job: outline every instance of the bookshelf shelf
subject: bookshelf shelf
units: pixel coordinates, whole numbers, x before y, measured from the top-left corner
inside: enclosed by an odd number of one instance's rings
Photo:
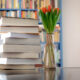
[[[58,44],[59,46],[60,42],[55,42],[52,44]],[[39,42],[44,45],[47,43],[45,42]]]
[[[9,9],[3,8],[5,9],[0,9],[0,11],[5,11],[3,10],[10,11],[15,11],[19,10],[28,11],[37,11],[39,9]]]
[[[0,11],[16,11],[21,9],[9,9],[3,8],[5,9],[0,9]]]
[[[42,24],[42,22],[39,22],[39,24]],[[59,24],[60,24],[60,22],[56,23]]]
[[[39,9],[22,9],[20,10],[27,11],[37,11]]]

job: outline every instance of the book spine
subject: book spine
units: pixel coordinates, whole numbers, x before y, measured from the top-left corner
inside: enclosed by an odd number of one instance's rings
[[[10,8],[14,9],[14,0],[11,0],[12,7]]]
[[[8,0],[6,0],[6,8],[9,8],[9,4],[8,6],[9,3]]]
[[[2,8],[2,4],[1,0],[0,1],[0,8]]]
[[[46,3],[42,0],[41,1],[41,8],[45,6],[45,4],[43,3]]]
[[[53,1],[55,2],[55,8],[58,8],[59,6],[59,1],[57,0]]]
[[[39,9],[39,0],[37,0],[37,9]]]
[[[9,0],[9,7],[11,10],[12,6],[11,0]]]
[[[6,11],[2,11],[2,16],[5,17],[6,17]]]
[[[14,9],[17,9],[19,5],[17,4],[19,4],[18,1],[19,0],[14,0]]]
[[[6,1],[4,0],[2,0],[2,8],[6,8]]]
[[[37,11],[35,11],[35,19],[39,18],[37,16]]]
[[[30,0],[30,9],[32,9],[32,0]]]
[[[25,8],[26,10],[25,1],[25,0],[23,0],[22,5],[24,10]]]
[[[19,1],[20,0],[17,0],[17,5],[18,3],[17,8],[19,9],[20,8]]]

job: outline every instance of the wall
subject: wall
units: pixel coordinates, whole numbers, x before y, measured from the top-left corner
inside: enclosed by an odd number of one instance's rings
[[[62,4],[63,10],[62,8],[63,18],[63,67],[80,67],[80,0],[62,0]]]

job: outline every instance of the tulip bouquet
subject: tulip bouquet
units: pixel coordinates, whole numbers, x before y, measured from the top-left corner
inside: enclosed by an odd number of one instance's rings
[[[53,8],[49,5],[48,7],[43,7],[43,8],[39,10],[39,15],[41,16],[42,22],[44,26],[44,30],[45,29],[47,34],[46,35],[46,44],[44,52],[45,51],[43,58],[44,64],[45,69],[46,68],[55,68],[56,64],[55,66],[55,62],[54,49],[53,41],[52,38],[53,40],[52,36],[55,29],[55,27],[60,15],[60,11],[61,12],[59,8]]]
[[[52,33],[54,31],[55,27],[60,15],[60,11],[61,12],[59,8],[53,8],[49,5],[48,7],[44,7],[39,10],[39,15],[41,16],[42,22],[44,26],[44,30],[45,29],[47,33]]]

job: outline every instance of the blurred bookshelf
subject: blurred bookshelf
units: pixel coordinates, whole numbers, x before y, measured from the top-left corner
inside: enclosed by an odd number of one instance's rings
[[[50,5],[51,3],[52,7],[58,8],[59,7],[62,11],[62,0],[0,0],[0,15],[4,17],[13,17],[24,18],[28,18],[39,19],[39,25],[42,25],[41,19],[40,18],[38,12],[41,7]],[[56,52],[57,50],[58,55],[60,55],[60,58],[57,60],[59,60],[57,64],[60,66],[62,66],[63,57],[62,56],[63,53],[62,48],[62,12],[60,18],[60,19],[58,23],[57,22],[58,28],[56,26],[56,29],[54,33],[54,37],[55,37],[53,42],[55,46]],[[46,41],[42,38],[45,38],[46,34],[45,36],[46,32],[42,29],[40,32],[41,40],[41,45],[45,45],[46,43]]]

